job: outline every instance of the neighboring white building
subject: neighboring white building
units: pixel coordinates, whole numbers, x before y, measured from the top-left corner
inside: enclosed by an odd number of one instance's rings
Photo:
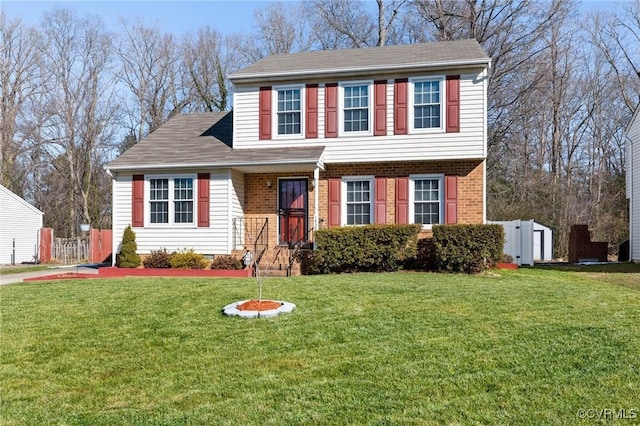
[[[39,240],[40,230],[43,224],[43,213],[23,199],[0,184],[0,264],[6,264],[27,262],[31,262],[38,253],[39,247]]]
[[[515,220],[513,221],[494,221],[489,223],[504,225],[505,233],[505,238],[504,253],[513,257],[513,263],[532,265],[536,262],[551,261],[553,258],[553,234],[551,228],[530,220],[529,221]]]
[[[630,259],[635,262],[640,262],[640,111],[640,106],[636,111],[625,132],[627,137],[626,150],[626,195],[629,202],[629,216],[630,220],[629,233],[629,238],[630,244],[629,251]]]

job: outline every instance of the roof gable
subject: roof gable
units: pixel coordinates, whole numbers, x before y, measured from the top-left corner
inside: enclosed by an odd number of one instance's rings
[[[11,191],[7,188],[0,184],[0,191],[5,195],[1,198],[7,198],[12,199],[16,202],[32,211],[36,214],[43,215],[44,213],[38,209],[16,194]]]

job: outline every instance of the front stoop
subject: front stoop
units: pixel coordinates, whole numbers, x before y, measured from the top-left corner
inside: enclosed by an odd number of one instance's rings
[[[292,265],[290,274],[289,276],[287,271],[289,264],[289,260],[292,249],[285,247],[279,248],[271,248],[265,252],[260,261],[261,271],[265,272],[267,276],[281,277],[292,276],[301,276],[301,265],[299,261],[295,261]],[[242,250],[234,250],[231,255],[236,257],[241,258],[244,253]]]

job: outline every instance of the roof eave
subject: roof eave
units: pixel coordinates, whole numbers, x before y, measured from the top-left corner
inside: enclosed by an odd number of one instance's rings
[[[413,71],[417,70],[434,71],[453,68],[462,69],[481,67],[490,67],[491,63],[491,58],[478,58],[466,60],[444,61],[429,63],[417,63],[397,65],[383,65],[358,67],[328,68],[309,71],[309,70],[288,71],[276,72],[262,72],[246,74],[238,73],[229,75],[229,79],[235,83],[243,83],[268,80],[288,80],[303,77],[311,78],[329,75],[347,75],[351,76],[383,71],[384,72]]]
[[[154,164],[115,166],[105,165],[104,169],[109,172],[136,171],[161,170],[191,169],[204,168],[231,168],[240,167],[290,165],[312,165],[324,169],[324,162],[320,159],[308,159],[300,160],[293,159],[289,160],[257,161],[239,161],[215,163],[186,163],[164,164],[162,165]]]

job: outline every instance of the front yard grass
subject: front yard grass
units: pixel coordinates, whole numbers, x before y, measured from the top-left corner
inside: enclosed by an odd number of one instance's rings
[[[579,419],[578,410],[627,410],[622,414],[640,416],[640,292],[624,280],[640,280],[640,272],[614,274],[532,269],[524,269],[474,276],[419,273],[361,274],[266,279],[265,296],[297,304],[294,313],[271,319],[244,319],[224,317],[220,309],[229,303],[257,295],[256,282],[249,279],[187,279],[159,278],[80,280],[28,283],[0,287],[0,423],[4,425],[223,424],[426,424],[590,424],[594,421]]]

